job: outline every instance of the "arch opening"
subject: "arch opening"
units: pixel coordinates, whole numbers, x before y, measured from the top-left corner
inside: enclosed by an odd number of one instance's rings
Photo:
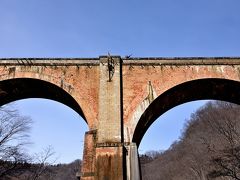
[[[61,103],[71,108],[75,111],[87,122],[87,121],[81,108],[74,98],[71,95],[61,88],[49,82],[37,79],[29,78],[13,78],[15,79],[11,79],[0,81],[0,106],[15,101],[23,99],[32,98],[40,98],[53,100]]]
[[[58,116],[57,111],[54,115],[56,120],[50,126],[45,121],[41,122],[42,126],[40,128],[39,123],[36,123],[35,118],[30,115],[34,122],[31,125],[37,124],[37,128],[35,127],[31,129],[30,141],[27,141],[33,146],[37,145],[34,153],[34,148],[29,149],[27,146],[25,150],[31,152],[28,154],[34,154],[39,152],[41,148],[45,148],[44,146],[52,145],[48,143],[44,144],[46,142],[53,142],[54,137],[56,142],[60,142],[58,146],[66,148],[73,147],[69,142],[69,136],[65,135],[71,129],[71,134],[75,133],[75,141],[72,137],[72,143],[79,141],[73,145],[79,152],[78,159],[82,158],[82,154],[83,150],[79,145],[80,144],[83,148],[83,139],[84,135],[77,132],[73,130],[82,127],[85,130],[89,129],[87,121],[82,110],[80,106],[73,96],[60,87],[50,82],[37,79],[29,78],[15,78],[13,79],[7,79],[0,82],[0,106],[7,105],[8,103],[15,102],[14,104],[19,104],[19,99],[24,101],[29,100],[33,103],[27,107],[34,109],[33,104],[36,105],[42,100],[52,100],[55,107],[58,103],[62,108],[64,104],[69,109],[75,113],[75,117],[70,117],[72,121],[74,119],[79,119],[80,115],[83,121],[85,126],[79,126],[79,122],[68,123],[67,125],[63,125],[58,118],[66,117],[65,108],[62,117]],[[65,154],[60,158],[64,160],[53,162],[64,163],[70,163],[71,157],[77,157],[77,154],[70,153],[68,158]],[[45,114],[45,119],[48,114],[43,110],[45,109],[38,106],[38,110],[35,109],[36,114],[35,115],[40,117]],[[38,128],[41,129],[41,132],[35,132],[35,138],[32,144],[31,137],[32,139],[32,129],[34,131]],[[56,159],[60,157],[58,149],[56,149]],[[59,130],[61,134],[56,138],[57,133],[55,132]],[[47,131],[45,125],[49,126]],[[39,139],[42,140],[42,147]],[[49,111],[52,111],[52,108],[49,108]],[[53,144],[53,148],[55,149],[55,145]],[[86,133],[83,130],[82,133]],[[37,139],[39,141],[34,141]]]
[[[16,108],[22,112],[26,112],[23,114],[28,114],[36,123],[35,119],[39,119],[44,116],[44,111],[48,111],[46,115],[51,114],[52,118],[58,118],[69,117],[69,113],[72,117],[69,118],[77,119],[78,114],[81,118],[79,119],[83,122],[75,122],[76,127],[78,123],[81,123],[83,129],[88,130],[88,123],[81,108],[76,100],[70,94],[60,87],[50,82],[42,80],[31,78],[14,78],[12,79],[7,79],[0,82],[0,106],[6,105],[13,102],[19,108]],[[61,115],[62,117],[58,116],[58,112],[59,114],[63,113],[56,110],[61,109],[66,113]],[[59,123],[55,121],[57,129],[61,122],[61,118]],[[49,125],[44,120],[41,126],[45,125]],[[65,126],[66,128],[75,123],[70,123]],[[52,116],[54,115],[50,112],[55,112],[55,117]],[[78,140],[83,144],[83,139]],[[34,110],[36,112],[33,114],[29,114],[29,112],[33,113]],[[32,129],[37,129],[33,123],[34,128]],[[24,107],[29,109],[24,110]],[[46,116],[43,118],[48,119]],[[81,158],[82,154],[78,157]],[[46,109],[47,107],[51,110]],[[44,131],[42,127],[43,133],[46,129]],[[83,151],[81,149],[81,154]],[[38,108],[39,110],[35,109]],[[61,133],[65,134],[64,132]],[[53,125],[50,126],[53,127]],[[81,136],[84,137],[84,135]]]
[[[172,108],[157,118],[151,125],[146,132],[139,145],[138,150],[139,154],[145,154],[152,151],[159,152],[163,152],[169,149],[173,143],[180,141],[183,133],[188,122],[192,115],[193,114],[199,109],[203,107],[208,103],[210,102],[214,102],[216,101],[206,100],[200,100],[196,101],[193,101],[181,104]]]
[[[186,82],[178,85],[168,90],[156,98],[149,106],[142,115],[139,120],[134,132],[132,141],[139,145],[144,135],[153,122],[160,116],[167,111],[174,107],[184,103],[199,100],[209,100],[209,99],[225,101],[237,104],[240,104],[240,82],[231,80],[224,79],[210,78],[200,79]]]
[[[29,135],[28,139],[29,144],[26,144],[24,147],[28,153],[28,154],[32,155],[37,154],[47,148],[49,148],[54,152],[53,156],[49,158],[50,162],[56,164],[63,163],[67,164],[72,162],[78,159],[82,159],[83,155],[83,151],[84,137],[86,131],[88,131],[88,127],[85,121],[79,116],[77,112],[65,105],[61,103],[51,100],[39,98],[27,98],[29,99],[18,100],[10,104],[6,104],[7,108],[16,109],[22,117],[30,117],[31,121]]]

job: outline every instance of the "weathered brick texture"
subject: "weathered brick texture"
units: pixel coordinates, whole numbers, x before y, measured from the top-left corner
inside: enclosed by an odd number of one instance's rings
[[[83,59],[0,59],[0,105],[16,100],[26,98],[36,97],[52,99],[60,102],[72,108],[84,118],[89,127],[89,131],[85,136],[83,165],[82,170],[83,179],[110,179],[112,180],[125,179],[124,169],[132,169],[130,168],[123,168],[126,166],[125,161],[124,145],[128,145],[133,141],[139,144],[142,137],[149,127],[157,118],[160,115],[176,105],[189,101],[207,98],[214,98],[234,102],[240,104],[240,95],[238,95],[240,90],[240,58],[137,58],[123,59],[118,56],[110,57],[104,56],[99,58]],[[113,59],[113,67],[109,67],[109,59]],[[109,70],[111,70],[111,77],[109,82]]]

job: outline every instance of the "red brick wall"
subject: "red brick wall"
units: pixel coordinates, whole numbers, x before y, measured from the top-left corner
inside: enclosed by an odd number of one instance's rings
[[[96,129],[96,127],[98,116],[98,101],[99,79],[99,67],[95,65],[96,66],[78,65],[80,66],[74,65],[70,66],[58,65],[51,65],[51,60],[43,65],[30,65],[32,66],[24,65],[1,65],[0,61],[0,80],[3,80],[15,78],[33,78],[43,80],[49,82],[58,86],[62,88],[74,98],[79,104],[85,116],[90,129]]]

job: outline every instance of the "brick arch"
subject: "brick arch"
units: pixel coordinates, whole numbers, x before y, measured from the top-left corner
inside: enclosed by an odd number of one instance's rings
[[[132,141],[139,145],[144,135],[153,122],[160,116],[167,111],[176,106],[184,103],[196,100],[203,100],[210,99],[227,101],[233,103],[240,104],[240,82],[238,81],[225,79],[215,78],[207,78],[203,79],[199,79],[185,82],[181,84],[177,85],[166,91],[157,97],[148,107],[144,112],[140,118],[135,128],[133,136]]]
[[[30,78],[11,78],[4,80],[0,81],[0,106],[8,103],[14,101],[22,99],[31,98],[41,98],[53,100],[61,103],[73,109],[74,110],[87,122],[87,121],[83,112],[81,108],[75,99],[67,92],[62,88],[50,82],[38,79]]]

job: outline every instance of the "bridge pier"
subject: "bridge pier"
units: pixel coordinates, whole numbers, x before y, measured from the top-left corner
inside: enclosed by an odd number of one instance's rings
[[[122,106],[121,87],[121,61],[120,57],[100,57],[100,72],[99,105],[98,128],[97,132],[96,155],[96,164],[97,170],[96,175],[96,179],[103,180],[123,180],[123,138],[122,130],[123,126],[121,110]]]
[[[97,130],[93,131],[87,132],[85,136],[85,142],[83,163],[82,172],[82,179],[87,180],[121,180],[125,179],[132,180],[139,180],[138,161],[137,149],[136,145],[127,143],[124,142],[123,112],[122,81],[122,64],[120,57],[101,57],[100,60],[99,102],[99,109]]]
[[[86,180],[90,180],[94,179],[99,180],[120,180],[125,179],[124,171],[125,165],[124,161],[125,159],[123,141],[123,127],[122,112],[121,107],[122,109],[121,82],[121,61],[120,57],[100,57],[100,66],[99,74],[100,72],[99,89],[99,109],[97,130],[95,135],[86,134],[85,139],[89,143],[85,143],[84,152],[84,159],[82,171],[82,179]],[[93,161],[92,156],[94,159]]]

